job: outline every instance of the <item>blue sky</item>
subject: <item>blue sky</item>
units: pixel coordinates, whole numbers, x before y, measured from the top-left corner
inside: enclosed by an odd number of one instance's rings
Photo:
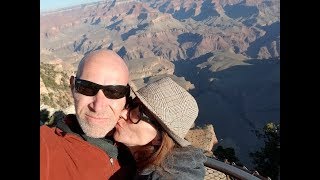
[[[40,0],[40,11],[53,10],[59,8],[61,8],[76,5],[80,4],[93,2],[100,1],[102,0]]]

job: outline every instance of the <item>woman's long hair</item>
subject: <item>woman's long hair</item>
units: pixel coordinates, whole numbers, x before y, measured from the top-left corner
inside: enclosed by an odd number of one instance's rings
[[[161,163],[165,157],[173,148],[176,144],[174,140],[164,131],[161,132],[162,139],[162,143],[159,145],[153,145],[150,143],[140,148],[142,150],[135,153],[139,153],[134,155],[137,163],[137,167],[138,171],[140,171],[147,167],[152,165],[161,166]]]

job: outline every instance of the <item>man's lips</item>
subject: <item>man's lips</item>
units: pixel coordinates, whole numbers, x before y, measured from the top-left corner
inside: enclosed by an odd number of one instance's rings
[[[94,122],[100,121],[104,121],[108,118],[102,117],[98,117],[86,114],[86,118],[90,121],[96,121]]]

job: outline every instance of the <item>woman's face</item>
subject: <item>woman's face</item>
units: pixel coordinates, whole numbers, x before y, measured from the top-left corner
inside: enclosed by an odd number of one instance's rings
[[[140,112],[144,112],[142,111],[141,107],[137,106],[133,106],[126,109],[121,112],[121,117],[118,121],[115,127],[116,131],[115,131],[113,136],[115,140],[124,144],[129,147],[132,146],[140,146],[145,145],[152,141],[156,136],[157,135],[157,131],[155,127],[149,122],[146,121],[147,117],[144,116],[146,115],[141,116]],[[134,101],[136,105],[141,103],[140,102],[137,98],[136,99],[135,97]],[[136,124],[132,123],[137,121],[138,119],[142,119]]]

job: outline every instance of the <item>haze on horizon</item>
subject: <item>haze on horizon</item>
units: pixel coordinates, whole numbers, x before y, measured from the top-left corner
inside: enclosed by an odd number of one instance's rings
[[[83,4],[88,3],[102,1],[100,0],[40,0],[40,11],[43,12],[47,11],[54,10],[71,6]]]

